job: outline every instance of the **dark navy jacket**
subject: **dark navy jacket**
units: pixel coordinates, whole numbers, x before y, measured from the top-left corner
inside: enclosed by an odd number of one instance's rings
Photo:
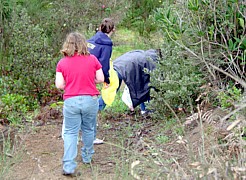
[[[105,79],[105,82],[109,84],[109,73],[110,63],[110,59],[112,52],[112,48],[113,44],[111,39],[104,33],[100,31],[98,31],[95,35],[88,40],[87,39],[88,45],[88,49],[91,54],[95,55],[101,64]]]
[[[152,49],[146,51],[142,50],[136,50],[128,52],[115,59],[113,62],[113,66],[116,71],[121,75],[122,79],[125,83],[128,86],[132,102],[134,107],[138,106],[141,103],[146,101],[150,99],[150,88],[149,84],[150,80],[150,74],[146,73],[144,69],[151,71],[155,69],[156,65],[155,65],[158,59],[158,56],[156,50]]]

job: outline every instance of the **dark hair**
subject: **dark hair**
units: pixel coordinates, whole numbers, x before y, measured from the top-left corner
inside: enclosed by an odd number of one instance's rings
[[[111,32],[114,28],[114,23],[112,19],[110,18],[107,18],[103,19],[103,20],[99,28],[99,30],[103,32],[103,33],[107,33],[107,34]]]

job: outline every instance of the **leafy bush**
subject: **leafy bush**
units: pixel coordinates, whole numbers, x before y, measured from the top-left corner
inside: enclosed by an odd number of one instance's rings
[[[129,1],[121,0],[114,1],[110,0],[103,0],[85,1],[81,2],[80,0],[69,1],[49,0],[45,0],[41,1],[37,0],[22,0],[23,4],[22,6],[26,8],[29,16],[31,17],[32,21],[35,25],[39,25],[44,31],[48,38],[48,42],[54,49],[54,56],[57,56],[62,43],[67,33],[74,31],[79,31],[84,34],[85,34],[87,38],[91,37],[95,32],[95,30],[99,25],[104,17],[110,17],[114,19],[116,23],[119,21],[120,17],[123,17],[122,10]]]
[[[239,89],[234,86],[232,87],[227,87],[229,88],[225,91],[220,92],[217,98],[218,98],[219,101],[222,108],[233,108],[231,109],[235,108],[235,102],[238,102],[240,100],[241,96],[241,89]]]
[[[12,124],[20,124],[25,117],[27,112],[30,110],[37,108],[38,106],[37,102],[32,104],[32,107],[30,107],[30,104],[27,98],[21,95],[17,94],[6,94],[1,97],[0,104],[0,113],[1,111],[0,118],[2,119],[6,119]]]
[[[232,80],[229,78],[222,73],[214,71],[210,64],[217,66],[229,73],[239,77],[245,80],[245,76],[243,75],[245,64],[245,45],[246,41],[244,33],[245,31],[245,18],[243,15],[243,9],[245,9],[245,4],[240,1],[202,1],[190,0],[186,2],[181,2],[174,4],[170,4],[166,3],[167,9],[161,8],[157,9],[155,16],[154,14],[155,19],[164,32],[166,37],[173,40],[177,44],[185,49],[191,58],[201,63],[200,66],[212,84],[220,87],[227,86],[225,85]]]
[[[150,33],[151,32],[156,31],[157,28],[151,19],[149,19],[149,16],[153,13],[156,8],[161,6],[162,5],[161,1],[153,0],[145,0],[141,1],[133,0],[130,5],[125,17],[122,23],[122,25],[132,29],[136,29],[140,34],[141,35],[148,37]]]
[[[204,82],[202,74],[197,67],[188,60],[184,58],[182,54],[183,50],[177,46],[172,43],[168,43],[170,44],[166,44],[165,49],[162,48],[163,58],[159,60],[156,70],[151,73],[151,82],[150,86],[156,87],[157,91],[152,91],[152,94],[154,101],[151,101],[151,105],[160,113],[160,117],[166,116],[170,116],[170,112],[178,107],[181,107],[187,109],[191,108],[190,103],[194,103],[196,96],[200,91],[199,88]]]
[[[33,25],[25,9],[20,7],[17,7],[14,12],[15,13],[13,16],[9,26],[9,32],[10,37],[9,44],[9,53],[7,58],[3,60],[5,66],[3,67],[8,73],[11,78],[10,79],[13,86],[10,90],[13,92],[21,94],[30,98],[31,102],[32,101],[38,100],[40,103],[43,96],[47,91],[47,84],[50,80],[54,76],[55,64],[52,60],[50,53],[53,48],[48,46],[46,36],[41,28],[37,25]]]
[[[31,102],[32,101],[38,100],[40,104],[45,103],[52,95],[61,94],[55,91],[53,86],[54,82],[55,66],[57,62],[61,57],[59,51],[66,34],[72,31],[80,31],[86,35],[90,36],[96,32],[94,30],[105,16],[110,16],[115,11],[125,7],[126,2],[122,0],[117,2],[109,0],[103,2],[99,0],[94,2],[83,2],[83,6],[77,6],[82,2],[80,1],[66,2],[46,0],[42,1],[34,0],[28,1],[30,0],[13,0],[9,1],[4,1],[0,3],[1,22],[6,20],[6,24],[1,25],[0,30],[0,38],[4,38],[1,42],[0,59],[1,62],[2,78],[11,80],[9,83],[5,81],[4,86],[10,88],[5,90],[14,93],[19,93],[29,97]],[[116,23],[119,18],[114,16]],[[2,28],[4,28],[4,33],[2,33]]]
[[[181,1],[174,3],[170,1],[165,1],[160,9],[158,7],[152,17],[156,25],[163,31],[163,38],[166,42],[163,47],[164,51],[164,59],[160,63],[160,69],[155,73],[156,81],[153,78],[154,85],[160,89],[160,97],[156,94],[153,95],[161,103],[156,107],[161,110],[165,103],[170,105],[169,109],[178,106],[183,105],[187,106],[189,99],[191,104],[199,91],[198,87],[205,80],[214,87],[219,88],[223,90],[227,87],[229,82],[233,81],[237,83],[245,79],[244,71],[245,67],[245,35],[242,34],[245,32],[245,26],[243,26],[245,19],[242,15],[243,9],[246,6],[240,1],[225,1],[198,1],[190,0],[188,1]],[[170,52],[168,55],[165,51]],[[172,83],[167,83],[168,80]]]

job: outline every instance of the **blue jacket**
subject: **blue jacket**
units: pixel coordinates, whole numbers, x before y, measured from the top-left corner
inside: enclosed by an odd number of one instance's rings
[[[110,83],[109,78],[110,59],[112,52],[112,48],[113,44],[111,39],[104,33],[100,31],[98,31],[95,35],[88,40],[87,39],[88,45],[88,49],[91,54],[95,55],[101,64],[105,79],[105,82],[109,84]]]

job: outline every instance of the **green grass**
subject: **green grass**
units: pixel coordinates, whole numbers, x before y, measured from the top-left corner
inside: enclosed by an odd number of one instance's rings
[[[165,135],[159,135],[155,137],[157,138],[156,139],[158,143],[163,144],[169,142],[170,139],[168,139],[170,138]]]
[[[125,113],[128,109],[128,108],[121,99],[122,93],[122,92],[123,91],[119,90],[116,95],[115,99],[111,106],[106,106],[105,110],[107,111],[102,111],[102,115],[103,113],[120,114]]]
[[[145,40],[138,35],[139,34],[130,30],[124,29],[117,29],[117,30],[113,36],[112,39],[115,45],[113,46],[113,50],[112,54],[111,59],[114,60],[121,55],[132,50],[138,49],[142,49],[145,50],[151,48],[152,45],[145,42]]]

